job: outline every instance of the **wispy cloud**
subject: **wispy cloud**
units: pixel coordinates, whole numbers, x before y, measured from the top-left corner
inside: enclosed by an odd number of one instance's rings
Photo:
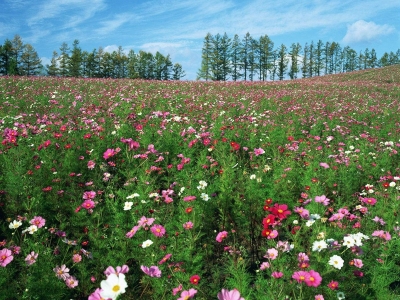
[[[391,33],[396,29],[392,26],[386,25],[378,25],[373,22],[367,22],[363,20],[359,20],[348,26],[346,34],[343,39],[343,43],[348,44],[364,42],[369,42],[378,38]]]
[[[114,16],[107,20],[99,22],[102,26],[95,30],[95,34],[102,35],[107,35],[113,32],[125,24],[140,20],[142,18],[135,14],[129,13],[122,13],[124,14],[119,14]]]

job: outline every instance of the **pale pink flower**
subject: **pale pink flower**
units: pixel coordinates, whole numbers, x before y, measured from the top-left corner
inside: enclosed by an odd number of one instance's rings
[[[138,226],[134,226],[128,233],[127,232],[125,236],[128,238],[132,238],[140,228],[140,226],[136,225]]]
[[[234,289],[230,291],[226,289],[222,289],[221,292],[219,292],[217,296],[218,298],[218,300],[245,300],[243,299],[245,298],[241,297],[240,292],[236,289]]]
[[[74,254],[72,258],[72,259],[74,263],[78,263],[81,262],[82,258],[83,257],[79,254]]]
[[[261,148],[258,148],[254,149],[254,152],[255,156],[258,156],[265,153],[265,151]]]
[[[183,288],[181,284],[177,287],[175,288],[173,288],[172,293],[174,296],[179,292],[182,291]]]
[[[327,163],[321,162],[319,165],[324,168],[326,169],[330,167],[329,166]]]
[[[65,281],[66,285],[70,288],[76,288],[74,287],[78,286],[79,281],[73,276],[70,276],[65,279]]]
[[[117,266],[115,270],[114,267],[110,266],[104,271],[104,273],[107,277],[108,276],[112,274],[116,274],[115,275],[119,276],[119,274],[125,274],[129,272],[129,267],[126,265],[122,265],[124,266]]]
[[[184,222],[183,227],[184,229],[189,230],[193,228],[193,223],[190,221],[189,221],[185,223]]]
[[[316,196],[315,198],[315,202],[320,203],[321,203],[325,206],[329,205],[330,199],[326,198],[326,196],[324,195],[320,196]]]
[[[278,251],[274,248],[271,248],[267,250],[267,254],[263,257],[266,258],[267,258],[271,260],[275,260],[276,259],[278,255]]]
[[[267,262],[263,262],[260,266],[260,270],[264,270],[269,268],[270,266],[271,265]]]
[[[144,216],[142,216],[140,220],[138,222],[138,226],[144,227],[149,226],[151,226],[153,223],[155,219],[153,218],[147,218]]]
[[[36,225],[38,229],[39,228],[43,227],[45,224],[45,219],[40,216],[34,216],[34,218],[30,221],[30,224],[35,225]]]
[[[147,267],[142,265],[141,268],[141,269],[143,272],[151,277],[161,277],[162,274],[160,269],[156,266]]]
[[[66,267],[66,265],[62,265],[61,267],[57,266],[53,270],[56,274],[57,278],[65,280],[70,276],[69,273],[69,268]]]
[[[357,268],[362,268],[363,264],[362,260],[360,259],[353,259],[353,262],[354,266],[359,267]]]
[[[193,298],[197,292],[198,291],[192,288],[187,291],[186,290],[181,292],[180,298],[176,299],[179,300],[187,300]]]
[[[87,165],[88,169],[93,170],[94,169],[96,164],[95,163],[93,160],[89,160],[91,161],[88,161]]]
[[[29,253],[25,259],[25,261],[27,265],[31,265],[35,263],[38,256],[38,253],[35,253],[33,250],[30,254]]]
[[[6,267],[13,259],[12,251],[6,248],[0,250],[0,266],[2,267]]]

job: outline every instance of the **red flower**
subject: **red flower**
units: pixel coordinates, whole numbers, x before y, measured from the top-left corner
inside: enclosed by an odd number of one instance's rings
[[[288,210],[287,209],[287,205],[285,204],[280,204],[276,203],[273,207],[271,207],[269,211],[274,215],[280,219],[282,220],[286,218],[287,216],[291,214],[292,213]]]
[[[275,215],[271,214],[269,215],[265,218],[263,220],[263,224],[264,228],[268,228],[268,226],[272,225],[275,221]]]
[[[240,149],[240,144],[239,144],[235,142],[231,142],[230,144],[234,151],[235,150],[236,151]]]
[[[385,182],[382,184],[385,189],[387,189],[389,187],[389,183],[387,182]]]
[[[190,282],[195,285],[197,285],[199,283],[200,279],[200,278],[197,274],[195,275],[194,275],[190,277]]]

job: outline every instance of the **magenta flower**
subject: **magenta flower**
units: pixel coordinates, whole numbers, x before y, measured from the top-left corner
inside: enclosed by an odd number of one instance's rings
[[[148,266],[141,266],[141,269],[143,272],[151,277],[161,277],[161,270],[156,266],[146,267]]]
[[[254,152],[255,156],[258,156],[265,153],[265,151],[261,148],[258,148],[254,149]]]
[[[0,250],[0,266],[2,267],[6,267],[13,259],[12,251],[6,248]]]
[[[86,200],[94,199],[96,195],[96,192],[92,191],[86,191],[83,193],[83,197],[82,198]]]
[[[25,259],[25,261],[27,265],[31,265],[35,263],[38,256],[38,253],[35,253],[33,250],[30,254],[29,253]]]
[[[104,152],[103,157],[106,160],[114,156],[117,152],[113,149],[108,149]]]
[[[92,200],[88,199],[84,201],[81,205],[81,207],[88,210],[94,208],[95,206],[95,202]]]
[[[119,274],[125,274],[129,272],[129,267],[126,265],[121,266],[117,266],[115,270],[114,267],[110,266],[104,271],[104,273],[107,277],[108,276],[112,274],[117,274],[115,275],[119,276]]]
[[[36,225],[38,229],[39,228],[43,227],[45,224],[45,219],[39,216],[34,216],[34,217],[30,222],[30,224],[35,225]]]
[[[309,212],[308,210],[303,208],[304,207],[296,207],[294,208],[294,212],[295,212],[299,214],[301,218],[306,219],[310,218],[309,217]]]
[[[333,281],[333,280],[326,286],[332,290],[336,290],[338,289],[338,285],[339,285],[337,281]]]
[[[243,299],[245,298],[241,297],[240,292],[236,289],[234,289],[230,291],[226,289],[222,289],[221,292],[219,292],[217,296],[218,298],[218,300],[245,300]]]
[[[310,286],[317,287],[321,284],[322,278],[319,273],[313,270],[309,270],[311,271],[308,271],[305,277],[305,282],[307,286]]]
[[[374,205],[375,205],[377,201],[375,198],[371,198],[370,197],[366,198],[362,198],[361,200],[362,202],[373,206]]]
[[[157,237],[163,237],[166,232],[165,228],[162,225],[156,224],[154,225],[153,225],[150,229],[153,234]]]
[[[160,265],[164,263],[169,259],[171,259],[169,258],[173,255],[171,254],[166,254],[158,263],[159,265],[160,263]]]
[[[227,231],[224,231],[220,232],[217,234],[216,241],[220,243],[226,238],[228,234]]]
[[[307,274],[309,273],[305,271],[296,271],[298,272],[294,272],[294,275],[293,273],[292,278],[296,280],[298,283],[302,283],[305,282]]]
[[[193,298],[197,292],[198,291],[192,288],[187,291],[186,290],[181,292],[180,298],[176,299],[179,300],[187,300]]]

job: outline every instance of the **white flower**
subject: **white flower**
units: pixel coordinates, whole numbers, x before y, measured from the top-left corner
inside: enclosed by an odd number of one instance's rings
[[[207,182],[203,181],[199,181],[199,186],[197,186],[198,191],[199,190],[203,190],[208,186]]]
[[[309,220],[316,220],[321,219],[321,216],[318,214],[311,214],[309,218],[311,219]]]
[[[22,231],[22,233],[29,232],[27,233],[32,234],[38,230],[38,227],[36,225],[32,225],[30,226],[26,229]]]
[[[17,221],[15,220],[9,224],[9,228],[11,229],[15,229],[19,228],[22,224],[22,223],[21,221]]]
[[[355,240],[352,236],[345,236],[343,240],[343,246],[347,246],[347,248],[350,248],[354,246],[356,241]]]
[[[154,243],[150,240],[147,240],[142,243],[142,248],[146,248],[153,244]]]
[[[130,210],[132,208],[133,202],[125,202],[124,206],[124,210]]]
[[[337,295],[338,300],[342,300],[345,299],[345,296],[343,292],[338,292]]]
[[[251,174],[253,175],[250,175],[250,179],[252,180],[256,179],[256,175],[255,174]]]
[[[344,261],[341,257],[337,255],[333,255],[330,259],[328,263],[328,264],[333,266],[334,267],[338,269],[341,269],[343,267]]]
[[[326,249],[328,245],[327,244],[325,240],[320,240],[322,241],[314,241],[314,242],[312,246],[312,251],[317,251],[319,252],[323,250],[324,249]]]
[[[315,220],[308,220],[305,225],[308,227],[311,227],[315,222]]]
[[[299,223],[298,220],[293,220],[293,224],[296,225]]]
[[[125,279],[125,275],[121,273],[117,275],[113,273],[108,276],[106,280],[101,281],[101,287],[102,291],[100,292],[100,296],[105,299],[109,299],[110,298],[114,300],[115,299],[121,294],[125,293],[125,290],[128,286]]]
[[[149,196],[149,198],[157,197],[161,196],[157,193],[150,193]]]
[[[126,199],[132,199],[138,197],[139,197],[141,196],[137,193],[133,193],[135,194],[132,194],[126,197]]]
[[[208,194],[204,193],[202,193],[200,197],[201,197],[202,200],[207,201],[209,200],[209,198]]]
[[[397,184],[393,181],[391,182],[390,182],[389,186],[391,187],[395,187],[396,185]]]

